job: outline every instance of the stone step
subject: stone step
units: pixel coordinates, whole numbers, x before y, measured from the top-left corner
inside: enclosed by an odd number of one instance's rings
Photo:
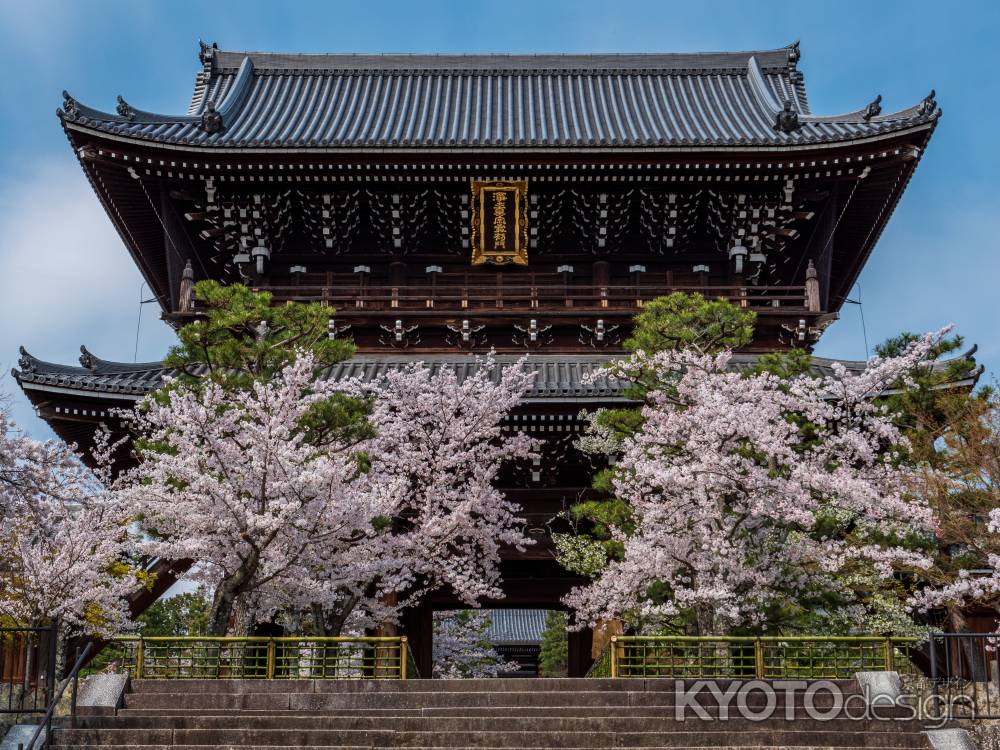
[[[127,694],[124,705],[130,709],[149,709],[166,707],[192,709],[325,711],[339,709],[527,706],[546,707],[653,706],[665,707],[675,705],[677,693],[656,691],[609,691],[594,690],[542,692],[527,691],[481,692],[447,691],[411,693],[405,692],[347,693],[275,692],[221,693],[151,692]],[[707,689],[688,698],[701,705],[716,705],[719,701]],[[753,691],[746,696],[747,705],[763,705],[770,698],[761,692]],[[832,705],[833,698],[826,692],[815,696],[814,704],[818,706]],[[786,694],[778,693],[773,697],[777,705],[786,705]],[[802,692],[792,695],[792,703],[801,706],[804,696]],[[730,701],[735,705],[735,697]]]
[[[719,728],[689,731],[613,732],[585,731],[536,732],[526,731],[478,731],[470,732],[374,730],[200,729],[61,729],[56,732],[57,743],[74,747],[89,745],[131,747],[145,744],[232,747],[289,745],[294,747],[341,746],[453,748],[457,747],[482,748],[571,747],[581,748],[644,747],[717,747],[721,746],[778,747],[819,746],[861,748],[929,748],[927,737],[922,732],[812,731],[782,730],[765,727],[752,731],[732,731]]]
[[[182,745],[142,744],[130,746],[135,750],[221,750],[263,750],[301,750],[302,746],[284,745],[241,745],[237,746],[201,745]],[[54,750],[103,750],[107,745],[79,744],[69,745],[54,743],[49,746]],[[346,746],[342,745],[309,746],[309,750],[372,750],[373,746],[369,745]],[[836,745],[797,745],[794,750],[859,750],[863,749]],[[643,746],[642,750],[704,750],[703,747],[672,746],[668,747]],[[759,750],[760,745],[720,745],[714,750]],[[896,747],[887,747],[869,746],[862,750],[898,750]],[[518,750],[551,750],[550,746],[524,747]],[[560,746],[559,750],[591,750],[588,748],[578,748],[570,746]],[[414,746],[407,750],[435,750],[434,748]],[[455,747],[448,750],[473,750],[469,747]],[[621,746],[619,750],[631,750],[626,746]],[[484,750],[480,746],[474,750]]]
[[[343,717],[376,717],[382,721],[392,721],[398,718],[426,717],[493,718],[513,717],[566,718],[578,717],[587,718],[617,717],[648,718],[674,717],[674,706],[654,706],[632,707],[624,706],[577,707],[567,706],[547,707],[529,706],[501,707],[447,707],[415,708],[335,709],[322,712],[321,716],[336,718]],[[154,708],[137,709],[124,708],[118,711],[119,717],[168,717],[172,716],[193,717],[199,716],[216,717],[224,716],[241,717],[305,717],[318,715],[313,712],[282,710],[253,710]],[[911,709],[903,707],[878,707],[879,716],[887,718],[908,718],[912,713]],[[724,714],[719,706],[704,706],[703,710],[712,717]],[[776,708],[775,715],[784,716],[784,708]],[[729,715],[734,715],[734,710],[730,706]],[[747,703],[752,707],[765,705]]]
[[[703,680],[676,680],[672,678],[622,679],[549,678],[545,679],[471,679],[359,680],[285,679],[267,680],[208,679],[163,680],[155,679],[132,680],[132,693],[216,693],[220,694],[316,692],[325,694],[334,693],[468,692],[509,692],[608,691],[623,692],[640,691],[675,692],[679,683],[687,689]],[[829,684],[835,685],[845,692],[858,692],[857,683],[853,680],[828,680]],[[734,683],[743,684],[747,681],[725,679],[712,682],[724,691]]]
[[[95,717],[78,719],[76,726],[81,729],[318,729],[418,731],[460,732],[493,731],[571,732],[576,731],[615,732],[659,732],[725,728],[729,731],[753,731],[761,729],[761,721],[739,716],[733,712],[724,723],[693,718],[680,721],[671,716],[623,717],[532,717],[518,716],[496,717],[393,717],[390,721],[383,717],[308,715],[290,716],[232,715],[200,716],[143,716]],[[789,720],[779,713],[768,720],[768,728],[793,728],[798,731],[835,732],[899,732],[920,730],[919,726],[910,720],[853,719],[846,717],[825,720],[801,716]]]

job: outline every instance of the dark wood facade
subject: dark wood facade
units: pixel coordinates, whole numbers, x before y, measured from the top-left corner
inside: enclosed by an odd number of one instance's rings
[[[593,467],[573,446],[581,428],[580,412],[623,401],[621,385],[581,386],[580,374],[621,351],[632,318],[646,301],[678,289],[727,298],[758,313],[758,331],[743,357],[792,346],[810,349],[837,314],[915,169],[940,116],[932,95],[908,110],[882,115],[878,101],[846,114],[825,118],[809,112],[796,44],[779,50],[697,55],[483,56],[267,55],[202,48],[195,91],[187,115],[167,116],[139,111],[120,98],[115,114],[93,110],[66,95],[59,116],[83,170],[171,324],[180,325],[199,314],[189,283],[207,277],[270,291],[277,301],[318,300],[337,310],[330,335],[352,339],[359,353],[352,372],[372,373],[417,358],[467,368],[472,353],[530,354],[538,373],[535,391],[509,425],[543,439],[543,460],[508,472],[504,488],[523,507],[528,530],[540,543],[504,562],[506,599],[488,606],[552,607],[578,581],[557,565],[547,540],[555,515],[587,492]],[[161,382],[160,366],[107,363],[84,350],[80,368],[40,362],[24,352],[16,376],[29,398],[60,435],[85,444],[112,407],[130,404]],[[472,187],[484,179],[526,182],[526,264],[473,265]],[[429,672],[431,609],[455,604],[441,591],[424,607],[405,616],[404,627],[418,645],[418,666]],[[583,671],[589,658],[587,635],[574,637],[571,674]]]

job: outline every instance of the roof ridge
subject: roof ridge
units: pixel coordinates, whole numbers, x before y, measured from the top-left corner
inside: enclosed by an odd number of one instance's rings
[[[571,67],[583,70],[617,68],[624,70],[646,69],[701,69],[705,71],[745,66],[750,57],[756,56],[766,61],[766,67],[793,67],[798,58],[797,47],[790,45],[782,48],[763,50],[705,52],[560,52],[534,53],[486,52],[469,53],[351,52],[289,53],[278,52],[225,50],[208,48],[214,69],[236,69],[245,57],[252,59],[258,71],[304,69],[357,70],[405,67],[430,69],[507,70],[522,67],[535,70],[557,70]]]

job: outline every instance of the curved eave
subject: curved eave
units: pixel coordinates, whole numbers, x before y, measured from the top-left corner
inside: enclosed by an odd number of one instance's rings
[[[735,144],[686,144],[619,146],[538,145],[534,146],[308,146],[231,147],[173,143],[118,134],[76,122],[62,121],[65,131],[75,131],[110,141],[138,147],[161,149],[167,151],[197,154],[203,158],[210,155],[244,156],[331,155],[364,154],[397,155],[412,157],[431,154],[515,156],[584,154],[590,156],[605,154],[704,154],[739,153],[763,159],[768,154],[805,153],[877,143],[921,132],[932,132],[937,122],[936,116],[925,121],[897,129],[860,137],[784,144],[739,143]]]
[[[50,394],[72,399],[134,403],[162,384],[163,371],[155,362],[138,365],[107,363],[114,366],[110,371],[102,372],[84,368],[46,363],[29,356],[21,361],[22,370],[13,369],[11,374],[27,394]],[[560,355],[542,356],[528,359],[529,366],[534,365],[538,383],[523,400],[524,404],[563,405],[567,404],[594,405],[635,403],[622,395],[625,385],[612,381],[582,386],[580,376],[584,371],[592,371],[615,356]],[[340,381],[356,378],[369,381],[380,377],[384,372],[416,362],[422,362],[430,368],[453,367],[463,371],[478,361],[473,357],[458,358],[444,355],[414,355],[410,357],[365,355],[329,367],[323,376]],[[812,372],[818,377],[832,374],[834,365],[839,365],[856,374],[865,370],[867,362],[813,357]],[[943,388],[974,388],[985,369],[973,359],[974,348],[956,358],[970,361],[972,367],[957,379],[938,387]],[[731,364],[733,371],[747,370],[756,364],[757,356],[749,354],[735,354]],[[510,355],[499,355],[497,365],[510,365],[518,359]],[[109,383],[99,378],[121,377],[120,383]],[[945,368],[955,359],[936,363],[938,367]],[[128,378],[145,374],[138,384]],[[568,376],[571,380],[563,382],[557,379]],[[568,375],[571,368],[576,374]]]
[[[885,204],[884,210],[880,212],[853,262],[840,277],[844,279],[835,290],[831,285],[831,295],[838,298],[834,309],[839,309],[842,301],[853,287],[896,209],[917,167],[940,118],[940,110],[937,110],[933,118],[923,127],[913,132],[924,132],[923,140],[919,145],[920,151],[908,166],[904,167],[902,179],[896,181],[892,191]]]
[[[64,131],[74,151],[78,161],[94,193],[122,241],[163,311],[168,312],[172,310],[169,291],[160,281],[158,269],[152,265],[143,250],[142,243],[137,240],[130,230],[128,224],[112,201],[108,190],[101,185],[102,180],[93,166],[84,159],[72,133],[64,127]],[[155,208],[150,202],[149,210],[154,221],[158,221]]]

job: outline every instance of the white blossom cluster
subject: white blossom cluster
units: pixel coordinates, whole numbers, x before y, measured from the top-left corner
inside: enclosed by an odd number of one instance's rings
[[[874,397],[895,386],[928,357],[938,334],[925,336],[897,358],[874,358],[860,375],[836,365],[832,376],[784,379],[768,374],[747,375],[726,371],[731,353],[710,356],[689,351],[637,354],[613,367],[613,377],[659,383],[648,392],[643,428],[622,443],[613,482],[614,492],[631,507],[636,525],[634,534],[612,527],[612,536],[624,546],[623,558],[611,561],[593,583],[575,589],[566,599],[583,624],[623,617],[636,620],[669,618],[685,611],[696,613],[701,630],[708,632],[761,622],[767,608],[801,592],[833,585],[832,577],[858,563],[887,577],[896,569],[926,566],[930,561],[895,541],[933,528],[928,504],[908,492],[913,476],[895,460],[906,440]],[[846,533],[826,537],[817,531],[832,520]]]
[[[465,611],[461,612],[435,612],[433,623],[433,677],[453,679],[498,677],[519,669],[519,663],[504,660],[496,651],[486,637],[491,623],[490,614],[484,611]]]

